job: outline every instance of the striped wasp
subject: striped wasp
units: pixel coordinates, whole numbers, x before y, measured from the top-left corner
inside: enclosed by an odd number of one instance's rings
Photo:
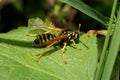
[[[54,45],[60,45],[61,48],[62,46],[62,58],[64,63],[66,64],[67,62],[65,58],[64,59],[64,54],[66,46],[69,44],[73,44],[73,47],[79,50],[82,50],[76,46],[76,43],[80,42],[79,41],[80,34],[80,30],[81,24],[79,24],[79,26],[78,30],[69,29],[65,29],[57,28],[53,26],[52,27],[50,26],[43,25],[39,25],[35,24],[37,25],[30,25],[33,27],[37,27],[47,29],[49,30],[45,32],[37,35],[36,36],[36,38],[33,43],[32,46],[37,47],[45,47],[45,50],[37,56],[36,61],[37,63],[40,59],[45,53],[47,49]],[[56,31],[59,32],[60,32],[57,36],[55,35]],[[27,35],[30,36],[35,36],[35,35],[29,34]],[[84,45],[88,48],[85,44]]]

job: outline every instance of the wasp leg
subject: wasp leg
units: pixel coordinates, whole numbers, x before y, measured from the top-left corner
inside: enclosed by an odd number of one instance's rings
[[[67,61],[64,57],[64,53],[67,43],[65,42],[62,44],[64,45],[62,49],[62,58],[64,63],[67,64]]]
[[[34,37],[36,37],[37,34],[27,34],[27,36]]]
[[[49,30],[49,31],[44,32],[44,34],[50,33],[53,32]]]
[[[39,61],[41,57],[45,54],[46,50],[59,41],[56,41],[52,43],[46,47],[43,53],[39,54],[35,60],[37,63]]]
[[[75,41],[73,39],[69,40],[73,43],[73,47],[79,50],[81,50],[81,48],[78,48],[76,45]]]
[[[51,33],[56,33],[58,31],[54,30],[50,30],[45,32],[44,33],[44,34]]]

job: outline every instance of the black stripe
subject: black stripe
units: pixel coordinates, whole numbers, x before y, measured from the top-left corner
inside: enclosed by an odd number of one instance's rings
[[[50,41],[50,35],[52,34],[47,34],[48,41],[49,39]]]
[[[38,45],[40,43],[39,40],[40,39],[36,39],[35,38],[34,43]]]
[[[45,43],[47,41],[47,37],[46,34],[42,34],[42,36]]]
[[[53,39],[56,37],[54,35],[50,34],[52,40]]]
[[[42,35],[38,35],[39,42],[42,43],[43,42]]]
[[[49,34],[47,34],[47,39],[50,40],[55,38],[55,35]]]

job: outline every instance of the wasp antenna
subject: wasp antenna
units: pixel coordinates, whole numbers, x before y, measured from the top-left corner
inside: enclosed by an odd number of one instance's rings
[[[80,25],[79,23],[78,32],[80,32],[81,23]]]

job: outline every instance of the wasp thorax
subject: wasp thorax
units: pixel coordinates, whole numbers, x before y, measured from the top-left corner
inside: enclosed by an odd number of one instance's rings
[[[75,31],[71,29],[67,29],[63,31],[60,35],[67,35],[69,36],[64,39],[60,40],[61,43],[68,42],[68,43],[72,41],[70,40],[74,40],[76,42],[80,41],[79,40],[79,31]]]

